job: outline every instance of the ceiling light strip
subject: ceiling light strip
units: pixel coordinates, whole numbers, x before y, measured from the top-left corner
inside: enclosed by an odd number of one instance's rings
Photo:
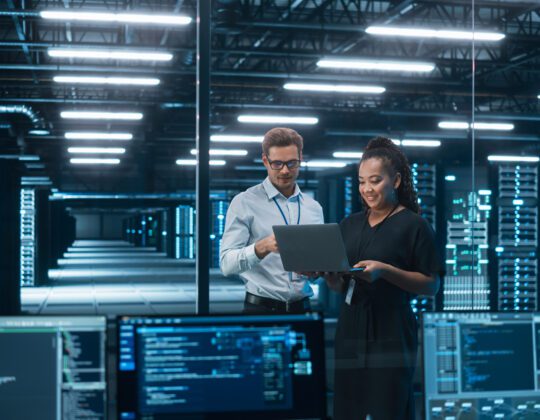
[[[366,33],[373,35],[399,37],[422,38],[457,40],[464,40],[468,41],[473,40],[477,41],[494,42],[499,41],[505,38],[505,34],[494,32],[475,32],[455,30],[441,30],[426,28],[400,27],[392,26],[371,26],[366,29]]]
[[[58,20],[77,21],[100,22],[123,23],[145,24],[162,25],[187,25],[192,22],[192,18],[187,16],[177,15],[160,15],[148,13],[146,14],[120,13],[92,12],[49,10],[39,11],[40,18],[48,20]]]
[[[68,153],[75,154],[124,154],[126,150],[125,148],[103,147],[105,148],[97,147],[68,147]]]
[[[72,76],[61,75],[53,77],[53,81],[57,83],[76,84],[85,84],[108,85],[124,85],[131,86],[129,85],[142,86],[156,86],[160,84],[160,80],[156,78],[141,78],[119,77],[82,76]]]
[[[497,162],[531,162],[535,163],[540,161],[540,157],[536,156],[524,156],[504,155],[489,155],[488,157],[488,161]]]
[[[120,159],[112,158],[102,158],[104,159],[96,158],[72,158],[71,160],[70,158],[70,163],[75,164],[85,164],[85,165],[89,164],[106,165],[116,165],[120,163]]]
[[[197,164],[197,160],[195,159],[176,159],[176,164],[180,166],[196,166]],[[210,160],[209,163],[210,166],[223,166],[227,163],[226,162],[225,160]]]
[[[114,133],[100,132],[66,132],[64,135],[65,138],[69,140],[124,140],[128,141],[133,139],[133,134],[129,133],[122,133],[118,132]]]
[[[143,118],[143,114],[138,112],[111,112],[89,111],[62,111],[60,114],[62,118],[67,119],[78,119],[101,120],[140,120]]]
[[[124,60],[147,61],[168,61],[172,60],[173,56],[172,54],[163,52],[152,52],[144,51],[105,49],[87,49],[65,48],[50,48],[47,52],[50,57],[59,58],[72,58],[95,59],[111,59]]]
[[[435,68],[435,64],[427,62],[412,62],[400,61],[378,60],[359,60],[332,58],[325,58],[317,62],[317,66],[323,68],[345,69],[356,70],[390,71],[403,72],[432,72]]]
[[[354,93],[377,94],[385,93],[386,89],[382,86],[360,85],[341,85],[321,84],[299,83],[286,83],[283,87],[287,90],[315,92],[349,93],[348,94]]]
[[[438,123],[438,127],[442,129],[461,129],[465,130],[471,128],[477,130],[483,130],[506,131],[510,131],[514,129],[514,124],[508,123],[496,123],[478,122],[470,123],[462,121],[442,121]]]
[[[273,115],[255,115],[247,114],[238,116],[237,121],[244,123],[274,124],[287,124],[310,125],[314,125],[318,123],[318,117],[296,117]]]

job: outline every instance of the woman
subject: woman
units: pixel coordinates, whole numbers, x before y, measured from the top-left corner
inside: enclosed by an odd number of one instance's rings
[[[439,274],[443,273],[443,266],[437,254],[433,232],[427,221],[420,216],[416,193],[413,188],[411,171],[407,159],[398,147],[389,139],[380,137],[370,140],[359,164],[359,190],[366,211],[349,216],[340,224],[350,264],[364,269],[352,276],[335,273],[325,276],[330,287],[346,294],[338,320],[335,343],[335,368],[334,419],[364,420],[368,415],[374,420],[414,419],[413,378],[417,353],[417,331],[416,320],[409,303],[411,295],[435,295],[439,287]]]

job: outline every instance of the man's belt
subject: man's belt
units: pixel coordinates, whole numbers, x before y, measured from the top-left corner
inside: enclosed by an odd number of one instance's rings
[[[307,297],[297,301],[290,302],[264,297],[262,297],[246,292],[245,302],[255,305],[261,306],[273,311],[283,313],[305,312],[311,309],[309,298]]]

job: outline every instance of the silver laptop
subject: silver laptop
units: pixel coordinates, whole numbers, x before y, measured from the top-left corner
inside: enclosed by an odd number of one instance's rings
[[[295,272],[350,272],[364,270],[350,267],[339,225],[331,222],[331,224],[277,225],[272,227],[275,235],[283,265],[286,271]]]

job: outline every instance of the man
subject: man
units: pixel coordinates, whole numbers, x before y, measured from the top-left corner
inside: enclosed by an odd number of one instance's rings
[[[246,284],[245,313],[301,313],[310,310],[309,298],[313,293],[306,279],[296,274],[284,271],[277,245],[272,229],[272,225],[295,224],[311,224],[324,223],[322,208],[316,201],[301,192],[296,182],[302,158],[303,139],[296,131],[288,128],[274,128],[266,133],[262,145],[262,159],[268,175],[263,182],[237,195],[232,201],[227,212],[225,229],[222,240],[220,256],[220,267],[225,276],[238,274]]]

